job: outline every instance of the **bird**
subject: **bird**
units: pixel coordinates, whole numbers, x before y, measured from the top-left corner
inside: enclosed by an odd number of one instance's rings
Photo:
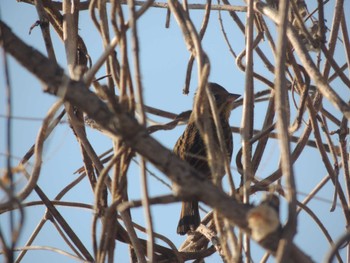
[[[196,124],[196,118],[192,111],[187,125],[182,135],[180,136],[175,145],[173,151],[179,158],[187,162],[191,166],[201,173],[210,180],[211,174],[207,158],[207,151],[205,143]],[[241,95],[230,93],[227,90],[217,83],[209,82],[207,87],[212,94],[217,108],[220,122],[222,129],[227,152],[227,156],[230,162],[232,156],[233,146],[232,132],[229,123],[229,119],[233,106],[233,102],[237,100]],[[199,213],[198,200],[192,200],[188,201],[183,201],[180,217],[177,228],[177,234],[184,235],[195,230],[200,224],[200,217]],[[213,130],[213,137],[218,148],[219,146],[218,137],[212,114],[210,112],[208,117]],[[224,161],[222,165],[224,172]]]
[[[248,225],[251,230],[251,235],[253,239],[259,242],[263,240],[270,235],[270,234],[281,230],[281,224],[279,218],[279,208],[280,202],[278,197],[273,194],[268,194],[264,199],[259,205],[249,210],[247,217]]]

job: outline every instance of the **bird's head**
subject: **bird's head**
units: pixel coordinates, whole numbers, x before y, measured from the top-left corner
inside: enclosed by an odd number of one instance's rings
[[[212,94],[215,100],[217,108],[219,112],[219,115],[222,115],[228,118],[233,107],[233,103],[242,95],[230,93],[224,88],[220,85],[215,83],[209,82],[208,87]]]

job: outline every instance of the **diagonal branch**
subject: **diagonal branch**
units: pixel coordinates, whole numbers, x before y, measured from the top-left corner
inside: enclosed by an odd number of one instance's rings
[[[0,34],[1,44],[6,52],[10,54],[29,71],[48,86],[45,92],[59,97],[66,101],[71,103],[86,113],[94,120],[112,134],[115,138],[123,140],[127,146],[131,148],[143,156],[168,177],[172,180],[174,195],[183,199],[196,198],[213,208],[222,216],[228,219],[230,223],[237,226],[248,234],[250,233],[246,218],[247,213],[251,207],[239,203],[210,182],[185,162],[176,157],[173,153],[148,134],[146,129],[138,123],[136,119],[129,114],[120,110],[119,111],[111,112],[107,105],[102,101],[92,92],[88,90],[84,82],[71,80],[57,64],[48,59],[39,52],[27,45],[16,36],[12,32],[6,24],[0,21]],[[294,262],[312,262],[310,258],[294,245],[292,245],[290,259]],[[280,235],[276,234],[270,241],[260,245],[274,254]]]

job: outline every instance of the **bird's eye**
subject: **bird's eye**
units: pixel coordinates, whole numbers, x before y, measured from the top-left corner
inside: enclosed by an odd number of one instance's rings
[[[219,101],[220,97],[218,94],[213,94],[215,101]]]

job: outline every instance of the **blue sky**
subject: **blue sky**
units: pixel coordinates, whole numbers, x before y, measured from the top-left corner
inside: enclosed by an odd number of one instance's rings
[[[194,91],[196,87],[196,67],[194,67],[190,94],[186,97],[182,92],[189,55],[179,28],[172,16],[169,30],[165,28],[166,9],[152,8],[138,22],[140,40],[142,81],[144,89],[145,103],[151,106],[176,113],[191,109]],[[34,142],[41,124],[39,120],[44,117],[56,98],[42,92],[42,85],[9,56],[10,72],[13,97],[13,116],[39,119],[13,119],[12,148],[12,164],[16,165],[20,159]],[[50,198],[54,198],[61,189],[78,176],[72,173],[83,164],[78,144],[67,123],[62,123],[52,134],[45,145],[42,170],[38,184]],[[218,12],[213,11],[207,32],[203,41],[203,46],[209,57],[211,64],[211,71],[209,79],[222,85],[230,92],[244,94],[244,73],[239,70],[223,39],[218,20]],[[38,18],[34,7],[24,3],[18,3],[13,0],[2,0],[0,4],[1,19],[7,23],[13,31],[30,45],[45,53],[40,28],[35,28],[30,36],[29,28]],[[294,167],[300,202],[327,173],[317,150],[308,148],[297,161]],[[316,225],[303,211],[298,220],[298,232],[295,238],[296,243],[317,262],[321,261],[329,248],[329,244]],[[309,205],[328,229],[334,241],[345,231],[345,220],[340,206],[333,212],[329,213],[334,187],[329,182],[317,196],[326,200],[314,199]],[[178,247],[185,238],[176,235],[175,231],[180,209],[180,203],[166,205],[157,205],[152,207],[155,230],[171,239]],[[91,226],[93,212],[89,210],[59,207],[59,210],[92,253]],[[91,22],[88,12],[84,11],[80,15],[79,33],[84,40],[93,62],[97,60],[103,50],[98,32]],[[259,179],[266,177],[278,167],[279,155],[277,140],[271,140],[256,175]],[[47,223],[33,244],[53,246],[70,252],[51,223]],[[42,206],[26,208],[26,222],[18,246],[23,245],[46,210]],[[229,39],[236,53],[240,53],[244,47],[244,36],[226,13],[222,14]],[[93,204],[93,198],[88,181],[84,179],[77,187],[66,195],[63,200]],[[23,262],[39,262],[44,260],[53,263],[71,260],[52,252],[33,251],[28,252]],[[139,199],[141,190],[139,186],[140,171],[137,165],[132,165],[128,174],[130,199]],[[112,146],[111,140],[88,128],[88,136],[96,152],[101,154]],[[181,126],[173,130],[157,132],[153,135],[170,150],[185,127]],[[0,87],[0,134],[5,135],[5,97],[3,66],[1,62]],[[67,69],[63,44],[52,30],[52,35],[58,61],[63,68]],[[151,196],[170,193],[169,189],[150,176],[149,183]],[[260,129],[265,116],[266,102],[255,106],[255,128]],[[350,99],[349,92],[342,82],[336,81],[331,85],[346,102]],[[273,81],[273,76],[266,69],[255,55],[254,69]],[[125,247],[117,243],[116,262],[125,262],[128,257]],[[5,137],[0,135],[0,169],[5,169]],[[241,107],[232,113],[230,124],[238,128],[241,122]],[[134,221],[145,226],[143,210],[139,208],[132,211]],[[199,28],[204,11],[190,11],[191,17],[198,29]],[[344,53],[340,42],[336,57],[339,65],[343,65],[345,61]],[[325,8],[328,25],[332,22],[333,2]],[[253,257],[257,263],[264,252],[253,244]],[[235,156],[241,145],[240,134],[234,134]],[[260,91],[268,88],[263,84],[255,80],[255,90]],[[6,226],[8,218],[7,214],[1,214],[0,219],[1,226]],[[286,216],[286,203],[282,201],[281,208],[282,222]],[[168,182],[165,176],[159,173],[152,165],[148,165],[149,169]],[[266,43],[262,43],[267,56],[274,62]],[[148,115],[151,120],[166,122],[166,119]],[[18,177],[18,188],[24,185],[25,179]],[[337,114],[332,106],[325,102],[325,108]],[[259,202],[260,194],[252,196],[252,202]],[[34,192],[27,200],[39,200]],[[219,259],[214,255],[207,262],[215,262]],[[232,171],[237,175],[235,168],[235,160],[232,160]],[[96,76],[102,76],[105,72],[101,70]],[[300,135],[305,125],[295,134]],[[240,14],[241,19],[245,23],[244,14]],[[333,137],[334,143],[338,142],[337,137]],[[239,184],[239,175],[234,180]],[[232,4],[243,5],[241,1]],[[345,251],[342,255],[345,261]],[[336,128],[330,125],[331,130]]]

